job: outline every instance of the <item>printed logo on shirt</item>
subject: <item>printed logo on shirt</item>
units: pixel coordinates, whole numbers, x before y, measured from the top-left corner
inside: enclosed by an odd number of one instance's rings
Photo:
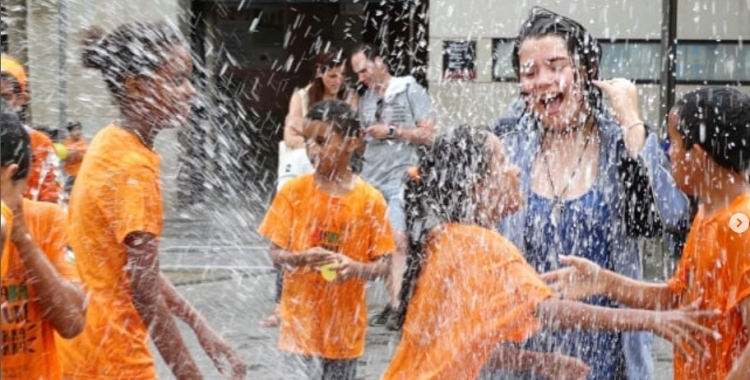
[[[24,353],[34,353],[33,344],[37,339],[33,332],[37,329],[37,324],[33,323],[29,323],[29,290],[26,282],[22,282],[3,286],[1,292],[2,304],[1,311],[3,328],[2,333],[2,356],[16,355]]]
[[[327,231],[319,229],[315,229],[312,235],[312,241],[313,245],[327,250],[335,252],[339,252],[342,241],[341,235],[339,232]]]

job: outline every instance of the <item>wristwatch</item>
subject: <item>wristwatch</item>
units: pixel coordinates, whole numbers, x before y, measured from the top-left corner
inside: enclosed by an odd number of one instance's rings
[[[390,139],[394,139],[396,136],[396,126],[392,124],[389,124],[388,127],[388,131],[387,138]]]

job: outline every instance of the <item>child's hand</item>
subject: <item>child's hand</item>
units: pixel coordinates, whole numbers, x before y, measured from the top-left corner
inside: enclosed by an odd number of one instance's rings
[[[352,278],[357,277],[361,277],[362,269],[362,264],[352,259],[345,255],[339,253],[336,257],[337,266],[333,268],[337,273],[336,282],[344,282]]]
[[[702,353],[704,349],[696,337],[701,335],[708,339],[722,339],[719,333],[704,326],[699,323],[700,320],[714,318],[722,313],[717,310],[700,310],[698,307],[700,301],[697,301],[689,306],[674,310],[659,312],[650,312],[650,317],[647,322],[647,329],[664,338],[672,342],[675,347],[688,361],[691,356],[686,346],[689,346],[692,353]]]
[[[338,254],[332,251],[323,248],[317,247],[313,247],[301,253],[302,257],[302,265],[309,266],[315,268],[328,264],[335,262],[335,259]]]
[[[601,269],[597,264],[586,259],[572,256],[560,256],[560,262],[568,267],[549,272],[541,275],[542,279],[562,298],[577,300],[598,294],[602,294],[605,290],[605,285],[600,277]]]
[[[233,380],[243,379],[246,377],[247,367],[237,354],[207,323],[203,323],[200,328],[195,331],[199,342],[206,353],[212,361],[217,369],[222,375],[227,376]]]

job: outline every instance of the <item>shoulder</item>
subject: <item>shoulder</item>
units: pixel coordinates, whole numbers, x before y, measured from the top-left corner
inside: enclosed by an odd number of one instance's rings
[[[42,238],[50,236],[50,232],[60,228],[64,228],[66,217],[65,211],[61,207],[56,204],[47,202],[41,202],[23,199],[23,210],[25,219],[30,229],[35,229],[31,233],[37,238]]]
[[[385,204],[385,199],[383,195],[379,190],[369,183],[360,177],[356,178],[355,186],[353,191],[357,196],[357,198],[369,203],[370,204],[376,203],[380,203]]]
[[[305,174],[288,180],[277,193],[277,197],[279,196],[284,197],[290,199],[294,199],[299,198],[300,194],[304,193],[310,189],[314,186],[314,178],[312,174]]]
[[[52,146],[53,144],[51,139],[45,134],[27,126],[25,127],[29,135],[32,146]]]

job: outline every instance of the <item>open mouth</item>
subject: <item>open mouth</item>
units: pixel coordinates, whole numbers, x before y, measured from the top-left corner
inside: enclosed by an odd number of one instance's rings
[[[543,107],[548,114],[553,114],[559,112],[562,104],[563,98],[562,92],[555,94],[550,94],[546,95],[542,98],[540,102]]]

